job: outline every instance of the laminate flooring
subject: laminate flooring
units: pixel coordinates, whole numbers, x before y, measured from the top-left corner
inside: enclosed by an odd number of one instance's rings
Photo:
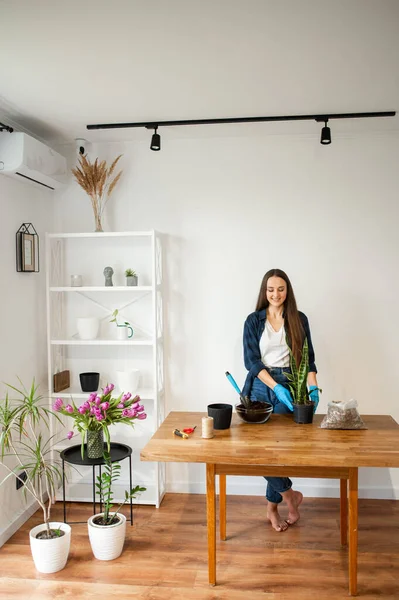
[[[72,524],[71,552],[65,569],[52,575],[39,574],[34,567],[30,552],[28,531],[41,521],[41,512],[36,512],[0,550],[0,600],[131,600],[278,600],[339,599],[348,597],[347,548],[340,548],[339,515],[339,499],[303,499],[300,522],[283,533],[274,532],[265,520],[265,498],[249,496],[227,496],[227,541],[217,541],[217,587],[208,586],[206,510],[205,495],[167,494],[160,508],[136,505],[134,509],[134,526],[127,525],[127,537],[121,558],[108,562],[98,561],[93,557],[89,543],[86,524]],[[392,500],[359,500],[358,596],[367,599],[399,599],[399,502]],[[67,503],[67,521],[86,520],[91,514],[91,504]],[[53,506],[52,519],[62,519],[62,502]]]

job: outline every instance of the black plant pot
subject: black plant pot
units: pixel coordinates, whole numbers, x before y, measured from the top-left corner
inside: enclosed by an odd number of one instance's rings
[[[82,392],[94,392],[98,390],[99,384],[99,373],[93,372],[80,373],[79,375]]]
[[[230,427],[232,416],[232,405],[228,404],[220,403],[215,403],[207,406],[208,412],[208,416],[213,417],[214,422],[213,425],[215,430],[222,430],[227,429]]]
[[[314,403],[312,402],[309,404],[294,404],[294,412],[293,410],[294,418],[294,422],[301,424],[311,424],[313,421],[314,407]]]

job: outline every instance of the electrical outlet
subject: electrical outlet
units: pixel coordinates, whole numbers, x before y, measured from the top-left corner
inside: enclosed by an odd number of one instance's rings
[[[25,470],[21,472],[20,472],[16,478],[16,490],[19,490],[22,486],[23,488],[23,481],[24,483],[27,479],[27,474]]]

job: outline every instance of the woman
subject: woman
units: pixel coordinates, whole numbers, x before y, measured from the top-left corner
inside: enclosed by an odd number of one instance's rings
[[[255,311],[247,317],[244,327],[244,360],[248,373],[242,393],[255,401],[268,402],[273,405],[273,412],[281,414],[293,412],[292,399],[285,374],[290,371],[290,349],[298,366],[301,360],[301,352],[306,335],[308,342],[309,364],[308,384],[311,398],[315,403],[315,410],[319,401],[314,353],[307,316],[298,311],[294,294],[289,278],[284,272],[278,269],[273,269],[264,274]],[[268,501],[267,517],[275,531],[281,532],[299,520],[299,507],[303,498],[301,492],[292,490],[292,481],[288,478],[266,477],[267,482],[266,497]],[[282,519],[278,512],[278,505],[284,498],[289,510],[287,519]]]

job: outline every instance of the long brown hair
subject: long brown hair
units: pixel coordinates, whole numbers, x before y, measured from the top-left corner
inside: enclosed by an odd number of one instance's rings
[[[285,281],[287,288],[287,295],[284,304],[284,312],[283,310],[284,323],[288,344],[291,349],[297,365],[301,363],[302,350],[305,334],[298,312],[295,297],[291,283],[286,273],[279,269],[270,269],[264,276],[261,285],[256,307],[256,311],[268,308],[269,302],[267,299],[267,285],[269,277],[279,277]]]

